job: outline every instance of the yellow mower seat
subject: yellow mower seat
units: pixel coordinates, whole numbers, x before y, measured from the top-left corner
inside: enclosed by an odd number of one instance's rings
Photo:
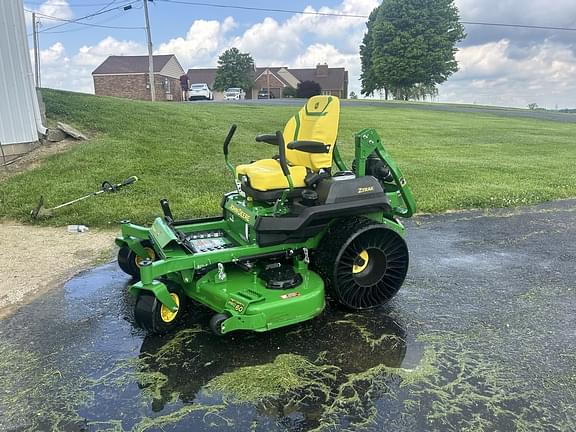
[[[251,187],[260,191],[266,191],[278,189],[287,189],[289,186],[287,179],[284,175],[278,160],[270,159],[265,159],[244,165],[239,165],[236,169],[237,175],[245,175],[249,178]],[[307,174],[306,166],[289,166],[290,173],[294,188],[305,187],[305,178]]]
[[[305,181],[308,172],[317,172],[323,169],[330,169],[332,165],[332,156],[338,133],[340,110],[340,102],[337,97],[321,95],[310,98],[302,109],[286,123],[283,134],[286,156],[294,188],[302,188],[306,186]],[[289,188],[288,182],[282,171],[279,161],[274,159],[264,159],[245,165],[239,165],[236,169],[236,177],[247,176],[252,189],[263,192]],[[325,153],[308,153],[300,150],[288,149],[288,144],[293,141],[317,141],[329,146],[329,151]]]

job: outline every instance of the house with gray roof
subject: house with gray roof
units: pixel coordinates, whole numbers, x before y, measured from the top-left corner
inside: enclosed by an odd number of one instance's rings
[[[293,69],[286,67],[255,67],[253,74],[254,86],[250,89],[245,89],[247,98],[257,98],[258,92],[262,89],[269,89],[270,93],[272,97],[279,98],[283,96],[285,89],[289,88],[296,89],[299,83],[305,81],[315,81],[322,87],[322,94],[337,96],[341,98],[347,98],[348,92],[348,72],[343,68],[331,68],[326,64],[319,64],[314,68]],[[212,89],[216,75],[216,68],[205,68],[201,69],[188,69],[188,77],[190,84],[197,83],[206,83]],[[222,93],[214,92],[215,99],[222,99]]]
[[[95,94],[99,95],[141,100],[151,100],[151,96],[149,75],[148,56],[110,56],[92,72]],[[179,79],[185,72],[174,54],[153,56],[154,80],[156,99],[160,101],[182,101],[182,95]]]

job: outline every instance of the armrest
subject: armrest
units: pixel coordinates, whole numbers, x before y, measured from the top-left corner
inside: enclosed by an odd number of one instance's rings
[[[277,135],[275,134],[260,134],[262,135],[257,135],[255,138],[256,142],[262,142],[267,143],[273,145],[278,145]]]
[[[318,154],[325,153],[329,153],[331,146],[317,141],[293,141],[288,144],[288,149],[302,151],[308,153]]]

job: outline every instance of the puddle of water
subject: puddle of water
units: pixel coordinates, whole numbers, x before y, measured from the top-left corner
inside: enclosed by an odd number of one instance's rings
[[[352,314],[331,306],[318,318],[302,324],[266,333],[238,333],[219,338],[206,331],[210,312],[200,308],[189,310],[186,325],[177,333],[162,337],[147,336],[132,325],[133,300],[126,293],[127,278],[112,264],[81,274],[64,287],[21,309],[16,315],[0,322],[0,402],[0,430],[127,431],[193,431],[214,430],[247,431],[356,431],[369,430],[426,431],[435,430],[482,431],[505,430],[576,431],[576,381],[573,298],[561,279],[542,290],[542,278],[533,262],[541,259],[520,249],[509,252],[527,258],[515,268],[476,268],[472,262],[457,260],[470,254],[469,241],[435,228],[434,235],[411,230],[415,259],[408,282],[388,308]],[[548,256],[555,274],[564,272],[571,263]],[[460,265],[441,265],[444,258]]]
[[[410,364],[416,364],[422,353],[420,344],[411,342],[402,323],[379,310],[357,315],[331,307],[319,318],[303,324],[265,333],[240,333],[218,338],[205,329],[210,312],[199,308],[189,310],[185,326],[175,334],[161,337],[147,336],[132,326],[131,315],[133,300],[123,292],[128,281],[112,264],[81,274],[63,288],[22,309],[21,313],[7,320],[0,335],[0,340],[19,327],[27,313],[36,317],[27,330],[28,343],[21,343],[24,336],[18,331],[9,349],[5,344],[0,351],[12,353],[11,363],[29,363],[29,376],[17,369],[5,383],[8,390],[0,399],[7,415],[0,425],[29,425],[32,429],[97,430],[104,428],[123,430],[151,430],[163,426],[179,430],[179,422],[186,418],[186,431],[194,423],[197,431],[212,424],[233,428],[252,427],[242,419],[254,419],[267,430],[284,430],[285,421],[299,428],[319,427],[327,405],[335,402],[334,393],[349,377],[377,367],[397,368],[402,366],[410,342]],[[37,418],[31,418],[15,407],[26,399],[32,388],[36,403],[29,406],[37,412]],[[54,400],[43,407],[40,401],[49,393]],[[59,399],[66,394],[66,405]]]

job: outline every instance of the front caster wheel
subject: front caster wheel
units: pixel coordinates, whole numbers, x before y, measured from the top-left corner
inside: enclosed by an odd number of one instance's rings
[[[178,307],[178,311],[172,311],[158,300],[153,293],[145,291],[140,292],[136,301],[134,314],[137,325],[148,332],[156,334],[163,334],[170,331],[179,325],[183,314],[183,310],[186,298],[173,282],[167,281],[162,281],[167,285],[170,295]]]
[[[120,268],[127,274],[131,276],[136,279],[140,279],[140,269],[141,263],[144,259],[139,256],[127,246],[122,246],[118,253],[118,263]],[[152,246],[149,242],[145,241],[142,245],[147,254],[148,258],[153,261],[156,259],[156,254]]]
[[[224,331],[223,325],[224,321],[228,319],[229,317],[228,315],[223,313],[219,313],[219,314],[214,315],[210,320],[209,326],[211,330],[215,335],[219,336],[223,336],[223,329]]]

